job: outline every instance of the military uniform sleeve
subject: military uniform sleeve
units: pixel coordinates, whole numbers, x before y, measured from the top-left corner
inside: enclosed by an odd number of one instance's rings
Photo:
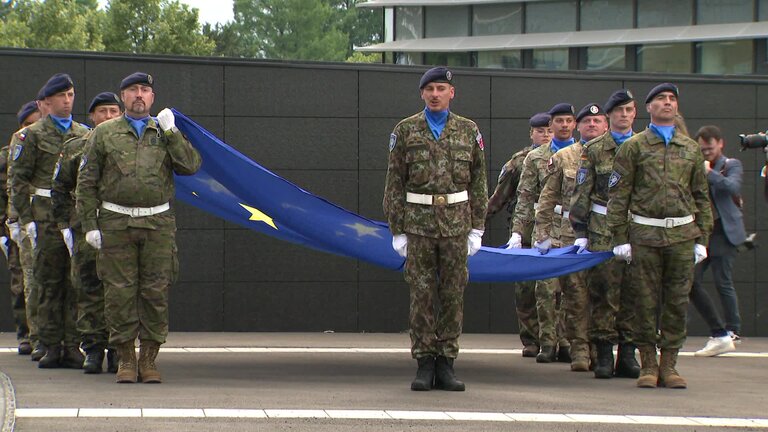
[[[596,176],[595,172],[594,165],[589,156],[590,155],[589,146],[584,146],[581,156],[576,178],[576,182],[573,194],[571,198],[569,219],[576,238],[586,238],[591,208],[591,196]]]
[[[3,188],[0,191],[0,226],[0,231],[4,232],[5,223],[4,223],[8,216],[8,207],[7,178],[8,180],[7,174],[8,156],[9,154],[7,146],[0,149],[0,186]]]
[[[695,153],[697,157],[692,175],[691,186],[691,190],[694,200],[696,208],[695,213],[695,222],[701,232],[701,237],[697,238],[696,242],[702,245],[707,246],[709,242],[709,236],[713,227],[713,219],[712,208],[709,195],[709,185],[706,176],[706,171],[704,167],[704,158],[700,151]]]
[[[384,194],[383,203],[383,209],[389,225],[390,230],[393,235],[404,234],[404,216],[405,198],[406,194],[405,187],[407,171],[407,167],[405,157],[405,145],[403,137],[398,128],[396,128],[390,136],[390,148]]]
[[[488,194],[487,175],[485,163],[484,144],[480,133],[475,125],[473,133],[475,134],[477,143],[473,147],[469,196],[472,215],[472,219],[471,224],[473,229],[484,230],[485,221],[488,201],[487,198]]]
[[[497,213],[509,202],[516,191],[516,187],[519,180],[519,171],[517,174],[517,181],[513,182],[513,173],[510,171],[515,168],[508,169],[511,165],[510,161],[505,164],[499,177],[497,185],[492,195],[488,200],[487,213],[487,218],[491,217]]]
[[[524,160],[519,183],[516,191],[518,199],[514,212],[511,231],[522,234],[529,231],[533,225],[534,215],[534,210],[533,208],[536,198],[534,194],[535,184],[538,178],[536,165],[534,159],[531,157],[532,153],[529,153]]]
[[[66,143],[57,163],[52,180],[52,188],[51,195],[53,215],[54,220],[57,224],[59,229],[64,229],[69,227],[70,223],[70,219],[73,209],[72,191],[74,191],[76,184],[78,164],[80,158],[75,156],[71,149],[71,140]]]
[[[200,154],[184,136],[178,131],[174,133],[166,133],[168,145],[167,149],[171,159],[174,173],[178,175],[191,175],[197,172],[200,167],[202,162]]]
[[[608,226],[612,233],[614,245],[621,245],[629,242],[629,221],[628,216],[630,196],[634,184],[635,168],[637,153],[637,140],[630,139],[621,145],[614,160],[613,169],[609,182],[609,196],[608,209],[606,218]]]
[[[27,133],[23,130],[16,133],[14,148],[10,161],[9,194],[11,203],[18,213],[19,220],[22,226],[27,224],[33,221],[30,200],[31,184],[30,182],[34,171],[37,154],[37,138],[35,133]]]
[[[535,212],[535,236],[537,241],[542,241],[549,237],[551,232],[553,223],[555,206],[561,201],[561,196],[563,173],[559,159],[553,156],[548,165],[548,174],[540,195],[538,207]]]
[[[78,168],[76,192],[76,208],[77,214],[81,222],[83,231],[86,232],[98,229],[97,218],[97,212],[100,202],[98,191],[98,185],[102,172],[102,166],[104,159],[101,131],[97,126],[91,134],[86,143],[81,161]]]

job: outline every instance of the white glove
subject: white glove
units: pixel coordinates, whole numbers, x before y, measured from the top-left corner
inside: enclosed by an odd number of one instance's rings
[[[29,237],[31,245],[33,249],[36,249],[37,244],[36,243],[37,236],[36,223],[33,221],[25,225],[25,231],[27,236]]]
[[[175,127],[175,118],[173,113],[169,108],[165,108],[159,112],[157,116],[157,120],[161,129],[164,131],[168,131]]]
[[[589,243],[587,238],[576,238],[573,245],[578,246],[577,254],[579,254],[583,252],[587,249]]]
[[[405,234],[393,235],[392,246],[393,248],[400,256],[405,258],[407,255],[407,235]]]
[[[628,264],[631,262],[632,256],[631,249],[631,245],[628,243],[617,246],[613,248],[613,253],[617,258],[625,260]]]
[[[13,242],[14,241],[18,246],[22,240],[23,236],[22,236],[20,224],[17,221],[12,223],[6,223],[7,228],[8,227],[10,238]]]
[[[707,258],[708,257],[707,248],[704,246],[700,244],[696,243],[694,247],[694,260],[695,264],[697,264],[701,262]]]
[[[100,230],[93,230],[87,232],[85,238],[87,243],[96,249],[101,249],[102,245],[102,236]]]
[[[522,248],[522,238],[520,234],[516,232],[513,232],[509,240],[505,249]]]
[[[72,231],[69,227],[65,229],[60,229],[65,244],[67,248],[70,257],[74,256],[73,255],[74,240]]]
[[[480,249],[482,244],[482,236],[484,232],[483,230],[472,229],[468,236],[468,255],[471,256],[475,255]]]
[[[8,252],[9,240],[7,236],[0,236],[0,248],[5,256],[6,259],[8,259]]]
[[[538,249],[539,253],[543,255],[543,254],[547,254],[551,248],[551,239],[549,238],[544,239],[546,240],[540,241],[536,241],[533,246]]]

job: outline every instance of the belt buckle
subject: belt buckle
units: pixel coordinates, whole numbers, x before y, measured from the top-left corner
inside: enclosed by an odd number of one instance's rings
[[[442,206],[446,204],[447,202],[447,195],[445,194],[437,194],[433,196],[433,204],[436,205]]]
[[[666,229],[670,229],[675,227],[675,222],[674,218],[670,217],[666,218],[665,219],[665,227]]]
[[[130,215],[130,217],[134,218],[142,216],[140,214],[140,208],[133,207],[129,209]]]

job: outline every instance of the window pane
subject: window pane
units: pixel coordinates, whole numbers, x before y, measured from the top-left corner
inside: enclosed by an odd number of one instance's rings
[[[625,54],[626,48],[623,46],[618,46],[616,47],[588,47],[586,50],[587,55],[586,70],[625,70],[626,68]]]
[[[506,4],[484,5],[477,5],[473,7],[472,35],[476,36],[508,34],[517,34],[521,33],[522,25],[522,3],[504,3]]]
[[[576,2],[575,1],[562,1],[532,2],[526,3],[526,20],[525,27],[526,33],[564,32],[576,30]]]
[[[650,45],[646,45],[638,47],[637,60],[638,71],[643,72],[691,73],[692,70],[691,45],[687,43],[678,43],[676,44]]]
[[[768,0],[759,0],[758,9],[758,20],[761,21],[767,21],[768,19]]]
[[[753,13],[754,7],[753,0],[698,0],[697,5],[697,24],[712,24],[742,22],[753,22]]]
[[[470,55],[469,53],[424,53],[425,60],[424,64],[428,65],[439,66],[441,65],[454,67],[459,66],[467,67],[471,66]]]
[[[632,28],[633,24],[633,13],[632,0],[581,0],[581,30],[592,30],[625,29]]]
[[[522,68],[521,55],[521,50],[510,50],[508,51],[484,51],[478,52],[478,67],[483,68]]]
[[[395,54],[396,60],[396,64],[407,65],[418,65],[422,64],[422,53],[412,52],[399,52]]]
[[[708,74],[753,74],[753,40],[741,40],[739,41],[729,41],[707,42],[697,43],[697,50],[700,60],[700,68],[699,73]]]
[[[537,49],[533,50],[533,63],[532,68],[535,69],[558,70],[568,70],[569,60],[569,52],[567,48],[565,49]]]
[[[423,38],[422,7],[397,7],[395,13],[396,25],[395,29],[396,35],[395,34],[396,40],[406,40],[419,39]]]
[[[692,25],[692,20],[693,4],[691,0],[638,0],[638,28],[670,26],[677,26]]]
[[[425,29],[425,36],[428,38],[462,36],[469,36],[469,6],[454,6],[450,7],[425,7],[425,14],[426,20]]]

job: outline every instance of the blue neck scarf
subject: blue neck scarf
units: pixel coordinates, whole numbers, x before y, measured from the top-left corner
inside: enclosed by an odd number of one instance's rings
[[[560,141],[554,138],[553,138],[551,142],[551,148],[553,152],[554,153],[558,151],[575,143],[575,139],[573,138],[568,139],[570,140],[564,141]]]
[[[620,145],[625,141],[631,137],[634,133],[631,129],[627,134],[622,134],[615,132],[612,131],[610,132],[615,142],[619,145]]]
[[[665,142],[665,145],[668,145],[672,138],[674,134],[675,130],[675,126],[661,126],[650,123],[649,128],[650,129]]]
[[[53,122],[57,129],[58,129],[62,132],[66,132],[70,128],[72,124],[72,117],[71,113],[68,117],[59,117],[52,114],[49,114]]]
[[[425,117],[429,127],[434,136],[436,140],[438,140],[446,123],[449,112],[448,110],[436,112],[431,111],[425,107]]]
[[[136,133],[139,138],[140,138],[147,125],[149,120],[149,116],[140,119],[132,118],[126,114],[125,117],[128,122],[133,129]]]

